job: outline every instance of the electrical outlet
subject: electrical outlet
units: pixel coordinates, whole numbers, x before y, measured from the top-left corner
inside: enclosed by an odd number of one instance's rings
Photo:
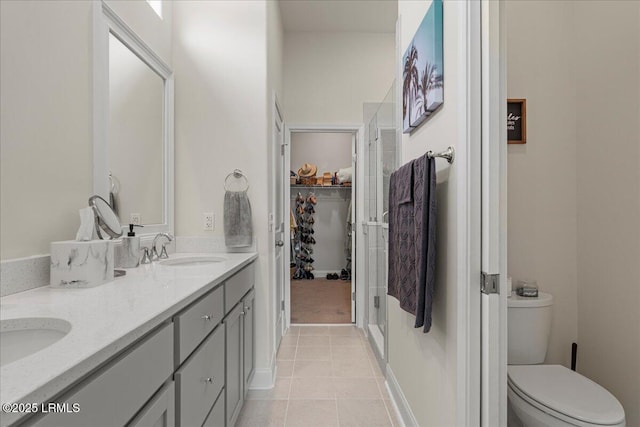
[[[141,225],[141,217],[140,213],[131,213],[130,216],[130,224],[139,225]]]
[[[206,231],[214,231],[215,225],[215,218],[214,213],[208,212],[207,213],[203,213],[203,230]]]

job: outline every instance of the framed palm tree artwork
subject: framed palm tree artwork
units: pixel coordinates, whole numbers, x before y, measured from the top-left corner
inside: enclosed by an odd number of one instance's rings
[[[442,0],[433,0],[425,16],[403,57],[403,83],[402,87],[403,99],[403,133],[409,133],[421,124],[442,105],[444,100],[443,55],[443,11]]]

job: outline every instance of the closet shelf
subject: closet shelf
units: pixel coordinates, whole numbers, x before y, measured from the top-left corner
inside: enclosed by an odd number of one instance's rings
[[[302,185],[293,185],[289,186],[292,188],[305,189],[314,189],[312,190],[321,189],[350,189],[353,187],[351,186],[336,185],[326,186],[318,185],[314,186]]]

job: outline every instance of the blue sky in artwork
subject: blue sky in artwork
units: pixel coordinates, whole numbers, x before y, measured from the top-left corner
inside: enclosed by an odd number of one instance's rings
[[[442,0],[434,0],[418,29],[414,37],[413,42],[418,52],[417,68],[422,76],[424,72],[427,61],[436,66],[437,70],[436,75],[443,76],[443,50],[441,49],[442,43]]]

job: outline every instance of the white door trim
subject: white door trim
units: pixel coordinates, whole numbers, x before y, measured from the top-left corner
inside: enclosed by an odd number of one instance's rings
[[[507,271],[506,234],[507,215],[506,170],[507,145],[506,130],[506,62],[505,3],[488,0],[480,2],[481,9],[482,95],[482,261],[481,268],[486,274],[499,274],[499,288],[497,294],[482,294],[482,375],[481,426],[503,427],[507,425],[507,304],[506,275]]]
[[[338,125],[316,124],[285,124],[285,165],[291,167],[290,162],[291,133],[296,132],[313,132],[317,133],[324,132],[328,133],[335,132],[351,132],[356,134],[356,147],[362,147],[362,140],[364,133],[364,128],[362,124],[342,124]],[[352,281],[356,290],[356,325],[363,328],[364,298],[364,292],[358,288],[358,270],[361,263],[362,250],[358,251],[357,248],[353,248],[356,253],[355,259],[352,259]],[[358,175],[355,180],[355,185],[352,190],[352,196],[355,201],[355,206],[358,224],[362,219],[361,217],[362,207],[359,195],[363,192],[358,190],[357,186],[361,186],[363,181],[359,178],[361,168],[358,166],[357,171]],[[291,282],[289,274],[285,275],[285,315],[286,327],[289,328],[291,324],[291,297],[290,290]],[[289,215],[290,209],[290,187],[286,185],[285,198],[285,216]],[[356,227],[357,232],[356,237],[356,242],[360,241],[362,231],[360,227]],[[285,254],[286,259],[290,259],[290,250],[288,245],[285,245]]]
[[[281,161],[280,147],[285,142],[278,140],[278,132],[277,125],[280,124],[283,137],[285,132],[284,125],[284,118],[282,111],[276,92],[272,91],[272,133],[270,143],[271,147],[271,180],[270,184],[271,190],[271,206],[270,213],[269,234],[270,244],[274,244],[275,242],[278,225],[282,219],[275,217],[277,199],[276,195],[278,178],[286,179],[283,177],[278,177],[276,173],[276,162]],[[270,274],[273,289],[271,290],[274,314],[275,318],[273,324],[274,350],[273,357],[275,364],[275,355],[280,344],[278,338],[282,336],[284,332],[284,321],[279,335],[277,329],[277,320],[280,313],[280,302],[277,297],[278,293],[277,272],[278,268],[283,269],[282,274],[283,279],[288,273],[288,261],[286,247],[286,243],[282,255],[282,265],[277,265],[275,251],[275,247],[270,247],[269,254],[271,270]],[[284,237],[288,239],[288,233],[289,227],[285,225]],[[289,224],[288,217],[284,224]],[[283,216],[285,211],[283,206]]]
[[[459,37],[458,56],[460,78],[458,92],[458,115],[461,119],[458,145],[461,149],[456,150],[455,168],[459,173],[457,226],[459,231],[457,245],[459,265],[459,280],[457,314],[458,318],[457,347],[457,411],[456,418],[458,426],[479,426],[481,417],[481,373],[480,364],[481,346],[480,331],[481,309],[480,281],[481,263],[481,204],[480,189],[481,167],[481,84],[480,7],[478,2],[458,2],[459,28],[465,32]]]

